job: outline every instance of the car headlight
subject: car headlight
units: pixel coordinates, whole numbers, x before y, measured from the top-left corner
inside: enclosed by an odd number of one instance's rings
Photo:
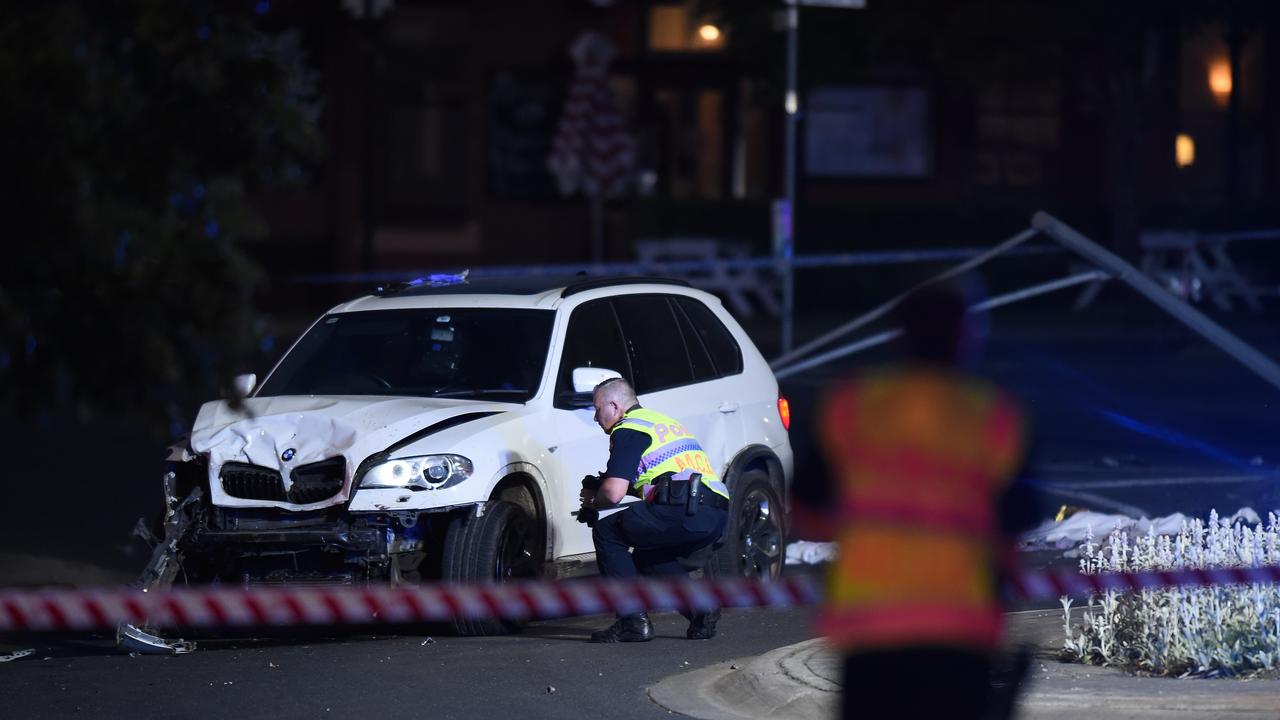
[[[468,458],[450,454],[441,454],[395,459],[379,464],[368,470],[360,481],[360,488],[406,488],[418,490],[434,490],[450,487],[470,477],[473,472],[473,464]]]

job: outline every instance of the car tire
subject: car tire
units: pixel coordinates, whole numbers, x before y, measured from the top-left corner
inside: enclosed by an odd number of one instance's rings
[[[541,568],[541,549],[535,546],[537,536],[533,520],[518,506],[507,501],[490,502],[481,516],[470,513],[454,518],[447,529],[443,546],[442,571],[443,579],[449,582],[468,584],[488,584],[538,576]],[[459,635],[485,636],[507,634],[518,631],[524,623],[503,619],[454,619],[451,624]]]
[[[785,544],[783,510],[777,491],[764,471],[752,470],[743,473],[731,487],[730,515],[723,543],[715,555],[715,575],[725,578],[739,577],[750,579],[769,580],[776,579],[782,572],[785,559]]]

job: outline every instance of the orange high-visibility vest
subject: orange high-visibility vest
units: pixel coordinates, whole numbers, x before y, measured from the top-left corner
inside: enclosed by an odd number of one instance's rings
[[[999,642],[1001,619],[996,573],[998,552],[997,497],[1010,481],[1023,455],[1023,428],[1019,409],[1002,393],[989,384],[936,369],[920,368],[872,375],[842,385],[829,395],[821,417],[821,438],[838,491],[838,558],[831,570],[827,605],[820,619],[820,628],[835,645],[847,651],[926,644],[987,650]]]

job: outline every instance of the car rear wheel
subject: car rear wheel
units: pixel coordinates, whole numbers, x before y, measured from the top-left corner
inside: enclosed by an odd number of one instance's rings
[[[541,548],[536,547],[537,537],[533,520],[518,506],[507,501],[489,502],[483,515],[478,517],[470,513],[453,519],[447,530],[443,547],[442,574],[446,581],[470,584],[494,583],[536,577],[541,569]],[[452,624],[456,632],[463,635],[491,635],[508,634],[519,630],[523,623],[500,619],[479,620],[455,619]]]
[[[753,470],[743,473],[732,487],[729,520],[723,545],[716,553],[716,570],[719,577],[743,577],[751,579],[770,580],[780,576],[785,558],[785,538],[783,532],[782,506],[776,491],[763,471]]]

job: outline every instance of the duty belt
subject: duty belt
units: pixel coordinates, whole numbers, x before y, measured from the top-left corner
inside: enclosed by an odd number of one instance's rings
[[[693,515],[703,505],[727,511],[729,507],[729,501],[702,484],[700,475],[695,473],[688,479],[674,479],[669,475],[661,475],[652,482],[652,491],[645,494],[645,500],[651,504],[685,506],[686,514]]]

